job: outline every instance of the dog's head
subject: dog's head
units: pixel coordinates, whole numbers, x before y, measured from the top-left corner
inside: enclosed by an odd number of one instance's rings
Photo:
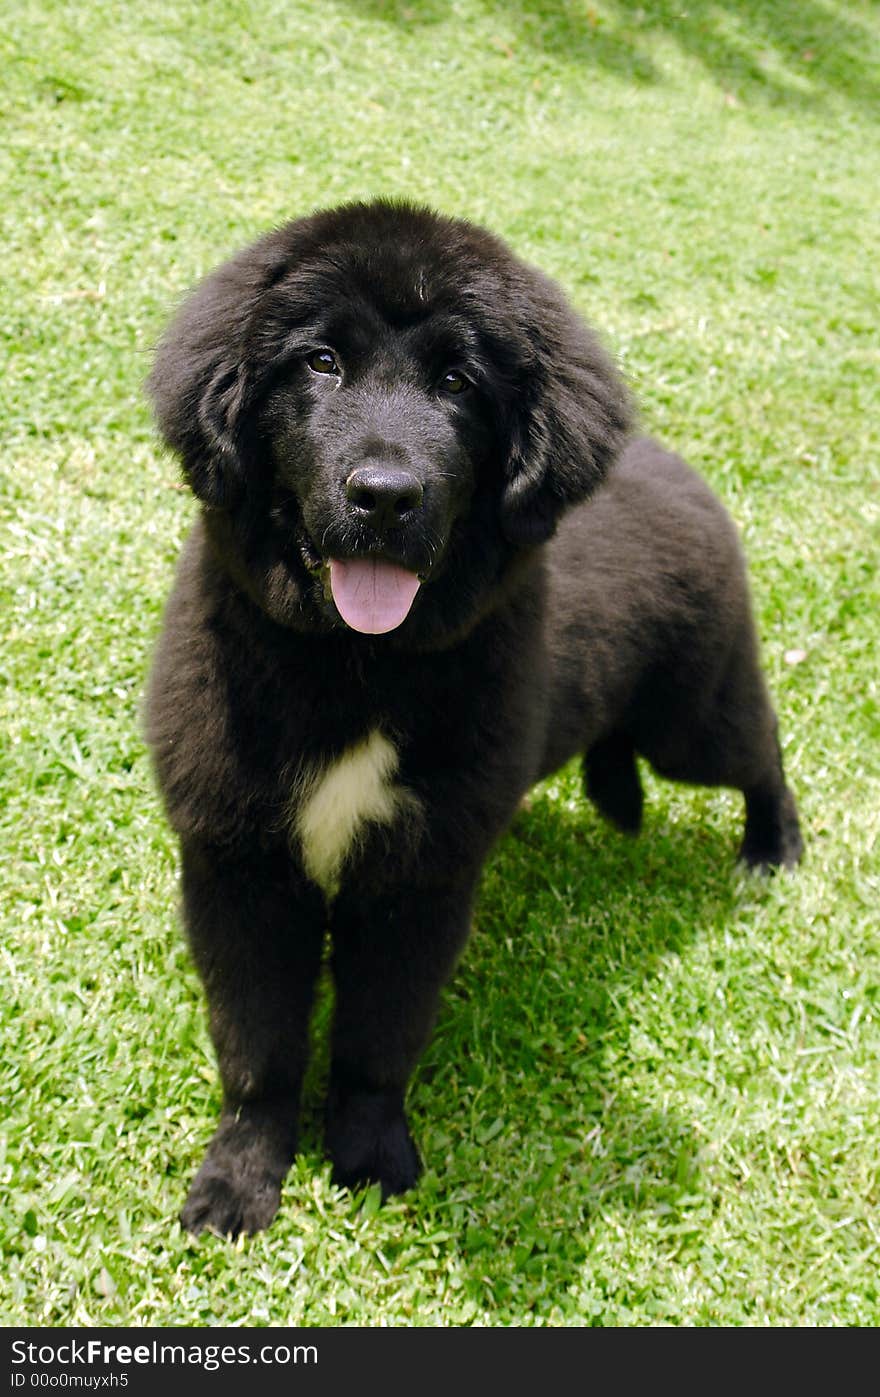
[[[342,625],[367,633],[400,632],[400,640],[461,630],[487,608],[517,556],[549,539],[564,508],[590,495],[618,451],[629,425],[628,395],[606,356],[555,286],[484,230],[410,206],[380,201],[319,213],[270,234],[207,278],[184,305],[160,346],[149,383],[161,429],[204,505],[211,535],[236,577],[276,620],[303,630]]]

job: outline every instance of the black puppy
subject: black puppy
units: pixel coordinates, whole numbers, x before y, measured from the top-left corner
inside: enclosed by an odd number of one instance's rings
[[[440,991],[468,934],[474,890],[487,854],[531,784],[582,752],[588,796],[623,830],[639,829],[642,801],[636,753],[670,778],[742,789],[747,807],[742,855],[751,866],[793,865],[802,850],[795,805],[783,777],[774,716],[759,668],[743,563],[732,525],[706,486],[679,460],[645,439],[626,445],[631,409],[617,372],[555,286],[484,230],[409,206],[377,201],[313,215],[275,231],[209,276],[185,304],[160,345],[150,385],[160,427],[204,507],[181,562],[154,665],[148,710],[149,738],[169,817],[182,842],[184,908],[190,945],[205,987],[224,1092],[224,1113],[181,1215],[187,1228],[249,1233],[271,1222],[295,1148],[310,1006],[328,929],[336,996],[325,1140],[339,1183],[379,1182],[385,1195],[412,1186],[420,1168],[403,1109],[406,1084],[428,1036]]]

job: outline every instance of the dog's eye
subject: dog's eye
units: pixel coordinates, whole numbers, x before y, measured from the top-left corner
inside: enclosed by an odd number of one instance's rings
[[[330,350],[317,350],[309,355],[306,361],[310,369],[314,372],[327,375],[338,375],[340,371],[336,358]]]
[[[440,383],[440,387],[441,391],[448,394],[457,395],[462,393],[470,387],[470,382],[462,373],[456,370],[450,370],[443,377]]]

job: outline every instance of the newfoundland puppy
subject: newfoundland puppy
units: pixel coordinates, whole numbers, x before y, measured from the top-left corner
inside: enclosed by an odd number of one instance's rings
[[[628,440],[632,412],[620,375],[556,286],[484,229],[407,204],[377,201],[320,212],[275,230],[208,276],[183,305],[160,344],[149,384],[160,428],[201,505],[165,615],[148,697],[148,735],[169,818],[181,841],[183,902],[189,942],[207,997],[225,1105],[181,1215],[186,1228],[236,1235],[268,1226],[294,1153],[312,999],[328,931],[335,1001],[325,1139],[336,1183],[353,1187],[374,1180],[385,1196],[411,1187],[421,1168],[403,1108],[407,1083],[429,1034],[440,992],[466,940],[480,869],[529,787],[580,753],[587,796],[620,829],[635,834],[643,811],[637,756],[671,779],[741,789],[746,805],[741,857],[756,868],[795,864],[802,850],[795,804],[784,779],[774,717],[760,669],[743,562],[733,526],[718,502],[687,465],[648,439]]]

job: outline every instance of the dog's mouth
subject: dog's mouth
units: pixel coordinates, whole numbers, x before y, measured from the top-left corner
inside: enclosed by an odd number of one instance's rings
[[[340,618],[349,628],[362,634],[377,635],[384,634],[399,627],[407,618],[422,584],[428,580],[428,572],[405,566],[380,554],[368,552],[346,556],[322,556],[306,534],[299,539],[300,555],[305,566],[320,586],[325,604],[333,607]]]
[[[388,633],[401,625],[409,613],[421,584],[420,576],[395,563],[376,557],[365,556],[342,559],[331,558],[327,565],[330,594],[340,617],[351,629],[364,634],[376,635]]]
[[[319,549],[311,532],[301,528],[297,541],[302,562],[321,590],[325,607],[332,610],[351,630],[368,635],[381,635],[397,629],[408,617],[422,586],[443,568],[443,554],[436,558],[424,543],[414,548],[412,539],[405,551],[399,539],[353,538],[350,530],[332,530],[324,529],[323,546]]]

